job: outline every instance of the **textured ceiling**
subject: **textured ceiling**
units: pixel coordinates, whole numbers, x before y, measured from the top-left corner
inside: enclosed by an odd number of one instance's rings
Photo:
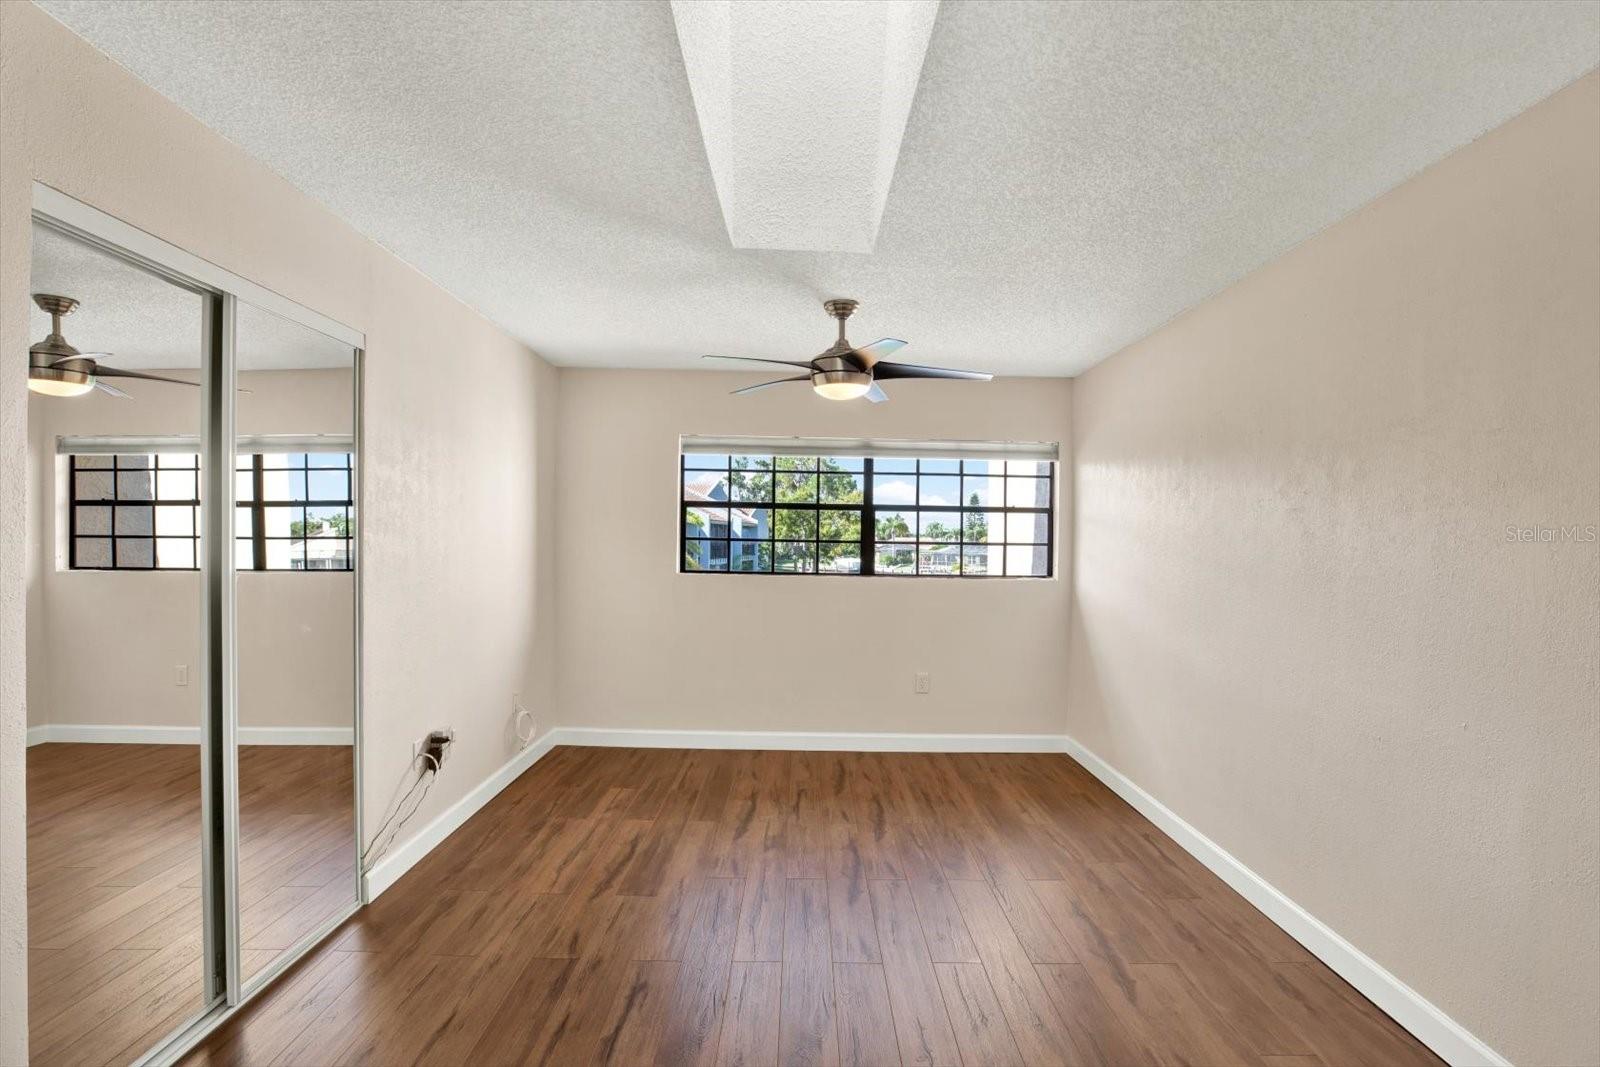
[[[850,332],[858,343],[888,334],[911,340],[906,359],[1030,375],[1079,372],[1581,75],[1600,59],[1600,7],[1591,2],[1201,3],[953,3],[940,5],[873,254],[734,250],[728,241],[667,3],[123,2],[42,0],[42,6],[153,86],[560,365],[691,367],[703,351],[791,358],[821,351],[832,337],[817,301],[835,295],[863,300]]]
[[[203,305],[200,296],[37,224],[33,228],[32,291],[75,297],[81,305],[62,320],[62,333],[69,343],[83,352],[107,352],[106,365],[131,369],[200,368]],[[271,370],[349,367],[353,350],[330,338],[242,301],[238,305],[236,332],[239,370]],[[50,331],[51,317],[36,307],[30,308],[30,341],[40,340]]]

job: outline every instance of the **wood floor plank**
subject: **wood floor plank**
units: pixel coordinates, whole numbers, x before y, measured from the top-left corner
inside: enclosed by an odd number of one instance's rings
[[[1010,1065],[1024,1062],[981,963],[938,963],[935,969],[954,1028],[963,1063]]]
[[[741,884],[733,879],[714,879],[707,882],[689,940],[690,948],[681,967],[668,1010],[666,1027],[658,1055],[658,1062],[677,1064],[710,1064],[716,1060],[740,908]]]
[[[835,963],[834,968],[834,986],[837,1010],[839,1062],[847,1067],[884,1067],[901,1064],[898,1047],[891,1024],[892,1012],[882,965],[863,963]]]
[[[788,1065],[837,1065],[840,1059],[834,1007],[834,994],[827,884],[823,879],[790,879],[787,884],[784,928],[782,994],[780,1017],[780,1063]]]
[[[734,962],[731,968],[725,1012],[716,1062],[720,1067],[774,1067],[778,1063],[781,1004],[782,964],[778,962]]]
[[[944,1065],[960,1063],[960,1054],[908,884],[902,880],[871,881],[870,889],[879,935],[901,1061],[907,1065]]]
[[[974,940],[1001,1009],[1026,1063],[1070,1065],[1093,1063],[1093,1057],[1081,1049],[1065,1025],[1038,976],[1033,963],[1004,913],[990,885],[985,882],[960,881],[952,883],[952,890]]]

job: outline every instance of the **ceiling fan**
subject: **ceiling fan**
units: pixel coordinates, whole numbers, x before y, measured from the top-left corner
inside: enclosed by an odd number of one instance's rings
[[[958,370],[891,362],[884,359],[906,345],[904,340],[885,338],[859,348],[853,347],[846,338],[845,322],[860,304],[854,299],[824,300],[824,310],[838,322],[838,338],[834,344],[811,360],[805,362],[747,357],[708,355],[702,358],[738,360],[804,368],[807,373],[737,389],[731,395],[746,394],[780,384],[809,381],[817,394],[827,399],[846,400],[864,397],[874,404],[889,399],[877,383],[884,380],[918,378],[987,381],[994,377],[988,373]]]
[[[45,395],[64,397],[82,396],[96,389],[118,398],[130,398],[128,394],[103,380],[109,377],[131,378],[193,386],[199,383],[124,369],[102,366],[96,357],[110,356],[105,352],[82,353],[66,341],[61,332],[61,318],[79,307],[78,299],[57,295],[37,293],[32,296],[36,305],[52,317],[51,331],[45,339],[30,346],[29,390]]]

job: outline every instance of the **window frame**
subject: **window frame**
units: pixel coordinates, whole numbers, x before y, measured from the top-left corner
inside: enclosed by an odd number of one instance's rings
[[[750,452],[727,454],[728,465],[721,469],[731,483],[734,459],[741,454],[767,458],[774,485],[770,501],[734,501],[731,490],[727,502],[690,500],[685,490],[686,477],[692,470],[714,475],[719,468],[689,466],[690,453],[679,451],[677,520],[677,573],[686,574],[860,578],[1054,579],[1058,461],[1041,459],[1045,473],[1033,476],[1047,481],[1048,497],[1045,507],[990,505],[974,507],[965,503],[959,490],[957,505],[927,505],[920,502],[922,477],[955,477],[960,487],[969,476],[965,462],[993,462],[1002,458],[943,460],[958,463],[956,474],[921,471],[924,461],[941,461],[942,456],[849,456],[862,461],[862,471],[839,472],[862,477],[862,500],[858,503],[823,502],[821,496],[822,461],[837,457],[819,453],[816,459],[817,499],[810,502],[779,502],[776,477],[784,471],[777,465],[784,456]],[[1042,574],[966,573],[965,539],[968,513],[1044,515],[1045,541],[1014,543],[1019,547],[1044,547],[1045,565]],[[708,510],[724,507],[731,513],[742,505],[747,511],[765,507],[772,515],[767,538],[698,538],[687,535],[689,509]],[[889,541],[881,544],[909,546],[913,555],[911,572],[878,570],[877,522],[880,510],[915,514],[918,534],[909,541]],[[914,464],[915,504],[877,504],[874,499],[875,477],[882,474],[904,474],[908,471],[876,471],[874,460]],[[922,512],[956,512],[959,538],[953,542],[927,542],[920,540]],[[859,514],[859,537],[856,542],[821,538],[821,512],[842,510]],[[811,539],[777,538],[776,519],[778,510],[812,511],[817,517]],[[729,546],[727,569],[691,569],[686,564],[690,541]],[[952,543],[957,549],[958,568],[952,573],[921,573],[922,545]],[[735,570],[731,565],[733,543],[769,546],[772,557],[770,570]],[[823,570],[820,563],[823,545],[858,545],[860,565],[857,572]],[[812,570],[787,571],[777,569],[777,546],[781,543],[808,544],[812,551]],[[1002,562],[1010,541],[984,542],[999,551]],[[1031,477],[1006,474],[999,477]]]
[[[67,452],[67,569],[71,571],[116,572],[195,572],[201,569],[200,455],[196,453],[132,450],[125,452]],[[355,461],[353,449],[307,449],[297,454],[304,457],[299,467],[265,467],[266,451],[236,453],[234,475],[252,475],[251,499],[236,499],[236,512],[242,508],[251,515],[249,536],[238,535],[236,525],[228,531],[235,541],[251,544],[251,567],[236,566],[235,572],[318,573],[347,574],[355,571]],[[118,508],[151,508],[156,507],[187,507],[194,509],[190,535],[166,535],[167,538],[192,541],[194,566],[158,566],[157,541],[162,538],[153,530],[148,534],[123,534],[123,539],[151,541],[151,566],[119,565],[116,550],[116,512]],[[269,537],[265,531],[265,514],[269,507],[299,508],[304,522],[307,508],[344,507],[348,532],[341,536]],[[274,540],[344,542],[344,567],[267,567],[265,543]],[[170,467],[195,473],[195,496],[191,499],[161,499],[155,477],[162,469],[161,456],[180,455],[193,458],[193,467]],[[147,500],[124,500],[117,497],[122,456],[148,456],[150,467],[129,469],[153,475],[152,496]],[[269,469],[305,472],[308,497],[304,500],[263,500],[264,476]],[[310,472],[319,470],[345,473],[347,496],[339,499],[310,499]],[[112,498],[98,500],[78,499],[79,473],[109,473],[112,477]],[[106,535],[78,532],[79,507],[106,507],[111,515]],[[79,561],[79,539],[102,537],[109,542],[107,566],[84,564]],[[343,455],[343,466],[311,466],[310,455]],[[102,454],[113,461],[110,467],[80,467],[80,457]]]

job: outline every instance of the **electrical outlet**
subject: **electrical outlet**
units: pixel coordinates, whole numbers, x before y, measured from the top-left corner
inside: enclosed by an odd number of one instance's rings
[[[182,687],[188,686],[189,682],[189,667],[185,664],[178,664],[175,668],[175,685]]]
[[[916,672],[914,676],[914,693],[921,695],[929,694],[931,691],[931,678],[929,672]]]

